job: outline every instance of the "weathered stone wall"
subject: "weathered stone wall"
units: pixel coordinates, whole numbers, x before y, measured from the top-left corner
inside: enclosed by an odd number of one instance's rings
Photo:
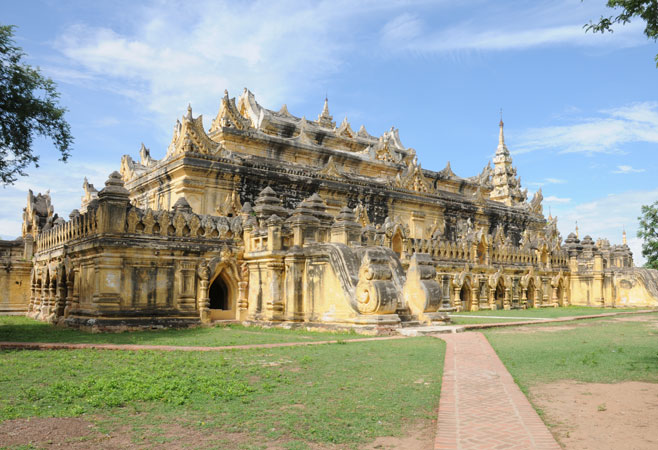
[[[31,261],[24,256],[24,243],[22,239],[14,241],[4,241],[0,240],[0,314],[18,314],[25,313],[28,307],[30,291],[30,273],[32,269]]]

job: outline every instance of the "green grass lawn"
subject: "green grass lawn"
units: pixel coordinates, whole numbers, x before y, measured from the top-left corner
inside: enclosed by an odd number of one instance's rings
[[[75,350],[39,351],[3,351],[0,359],[0,421],[17,418],[79,416],[101,425],[102,429],[112,433],[130,428],[134,442],[157,444],[158,434],[152,429],[169,424],[199,430],[244,433],[248,438],[244,448],[259,448],[269,441],[285,442],[285,448],[305,448],[314,444],[344,444],[354,448],[377,437],[402,434],[410,424],[433,419],[438,404],[445,346],[442,340],[426,337],[400,340],[328,344],[309,347],[239,350],[218,353],[186,352]],[[215,442],[216,448],[224,448],[221,442]]]
[[[479,317],[460,316],[451,316],[451,323],[459,325],[471,324],[490,323],[509,323],[522,322],[524,319],[516,318],[501,318]]]
[[[640,381],[658,382],[658,314],[652,313],[645,316],[633,316],[638,318],[647,317],[652,321],[616,321],[609,319],[566,324],[540,324],[516,328],[494,329],[484,331],[489,341],[505,365],[522,389],[527,393],[528,387],[537,384],[560,380],[573,380],[585,382],[601,382],[608,383],[633,380]],[[543,327],[568,326],[558,331],[541,331]]]
[[[89,343],[161,345],[204,346],[216,346],[286,342],[316,341],[360,338],[364,336],[351,332],[324,332],[275,328],[247,327],[239,325],[223,325],[212,327],[203,327],[183,329],[155,330],[115,333],[91,333],[73,329],[59,328],[46,323],[21,316],[0,316],[0,341]]]
[[[454,323],[460,324],[471,323],[495,323],[511,321],[512,320],[494,318],[482,320],[476,317],[467,320],[462,320],[471,316],[495,316],[513,318],[559,318],[563,317],[591,315],[605,313],[612,313],[626,311],[636,311],[638,308],[605,308],[574,306],[551,308],[538,308],[506,310],[485,310],[473,312],[465,312],[451,313],[451,317]]]

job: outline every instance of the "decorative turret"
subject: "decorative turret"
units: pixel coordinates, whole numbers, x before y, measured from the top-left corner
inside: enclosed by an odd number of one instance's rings
[[[333,120],[333,116],[330,115],[328,105],[328,99],[326,96],[325,99],[324,104],[322,112],[318,117],[317,123],[321,126],[327,128],[335,128],[336,124]]]
[[[516,177],[516,170],[512,165],[512,159],[509,151],[505,144],[504,137],[504,124],[502,120],[502,112],[499,125],[500,129],[499,134],[499,143],[493,160],[494,164],[492,184],[493,184],[493,189],[490,195],[490,199],[496,201],[504,203],[509,206],[512,206],[525,201],[525,195],[520,189],[520,182]]]

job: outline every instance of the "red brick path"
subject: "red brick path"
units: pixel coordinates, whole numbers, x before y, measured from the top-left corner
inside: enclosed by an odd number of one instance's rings
[[[436,336],[447,342],[438,418],[438,430],[434,449],[459,449],[463,450],[478,449],[546,449],[559,450],[560,447],[512,378],[482,333],[475,332]]]

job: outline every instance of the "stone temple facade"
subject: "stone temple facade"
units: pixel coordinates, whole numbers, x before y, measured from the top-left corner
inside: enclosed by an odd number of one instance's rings
[[[327,102],[316,120],[294,117],[284,105],[278,112],[263,108],[246,88],[237,100],[226,93],[208,131],[190,107],[174,128],[172,140],[162,160],[155,159],[143,144],[137,160],[125,154],[119,170],[111,174],[100,192],[85,180],[81,207],[64,218],[55,214],[48,195],[28,193],[21,239],[1,242],[0,309],[67,325],[96,328],[144,326],[183,326],[226,319],[262,323],[288,323],[372,329],[442,321],[448,311],[550,307],[574,304],[598,306],[658,306],[657,272],[634,268],[630,248],[571,234],[563,243],[554,218],[543,215],[541,190],[528,201],[504,140],[502,120],[495,158],[478,175],[464,179],[452,172],[449,162],[440,172],[422,168],[413,149],[404,146],[395,128],[375,138],[363,126],[355,132],[346,119],[338,125],[331,116]]]

